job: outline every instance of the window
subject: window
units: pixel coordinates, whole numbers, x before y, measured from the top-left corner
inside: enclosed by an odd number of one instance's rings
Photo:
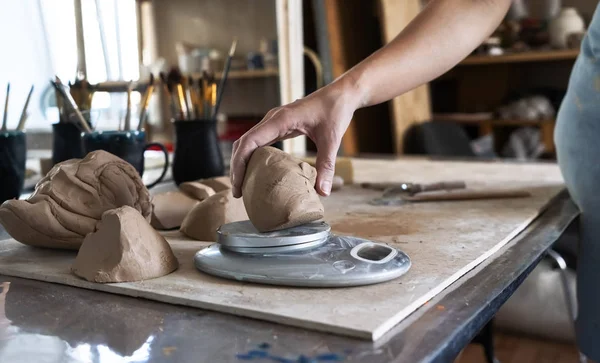
[[[7,81],[11,84],[8,112],[9,127],[16,127],[28,92],[32,84],[35,88],[28,110],[28,115],[27,130],[42,129],[49,130],[58,119],[54,91],[50,86],[49,80],[58,75],[64,83],[75,81],[77,72],[77,49],[74,0],[26,0],[20,1],[0,0],[0,29],[3,35],[0,39],[0,48],[6,50],[0,58],[0,104],[4,105]],[[92,84],[109,80],[139,80],[139,62],[137,38],[136,0],[81,0],[87,79]],[[91,117],[98,129],[115,129],[125,112],[126,94],[96,93],[93,98]],[[132,105],[139,103],[140,94],[132,95]]]

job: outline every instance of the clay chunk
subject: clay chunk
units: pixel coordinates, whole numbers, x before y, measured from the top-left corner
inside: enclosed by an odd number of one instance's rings
[[[258,231],[263,232],[285,229],[321,219],[324,215],[324,208],[314,187],[317,174],[316,169],[308,164],[276,148],[268,146],[254,150],[246,169],[242,190],[244,205],[250,220]]]
[[[135,209],[149,222],[152,208],[149,192],[143,183],[136,169],[130,164],[118,157],[102,150],[88,153],[83,159],[71,159],[55,165],[36,185],[34,193],[26,200],[9,200],[0,205],[0,223],[14,239],[22,243],[33,246],[63,249],[79,249],[86,235],[94,231],[96,225],[106,211],[124,206],[129,206]]]
[[[179,264],[168,243],[146,220],[136,209],[127,206],[104,212],[101,220],[96,227],[96,231],[87,235],[71,269],[72,273],[91,282],[104,283],[129,282],[152,279],[166,275],[177,269]]]
[[[153,206],[153,210],[151,220],[151,224],[155,229],[162,230],[167,230],[180,227],[183,220],[192,208],[199,203],[199,201],[190,197],[183,193],[178,191],[171,191],[154,195],[152,200]]]
[[[202,241],[216,241],[217,236],[216,232],[219,227],[224,224],[239,221],[248,220],[248,216],[244,207],[242,199],[237,199],[233,197],[231,189],[217,193],[195,206],[185,218],[179,231],[191,238]]]
[[[197,181],[193,181],[191,182],[184,182],[179,185],[179,189],[184,193],[190,197],[200,201],[204,200],[211,196],[215,194],[215,190],[208,186]]]
[[[198,183],[203,184],[213,189],[217,193],[225,190],[232,189],[231,179],[227,176],[219,176],[221,177],[216,177],[204,179],[197,180]]]

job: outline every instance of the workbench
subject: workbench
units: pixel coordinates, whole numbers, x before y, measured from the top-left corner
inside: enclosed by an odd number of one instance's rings
[[[118,357],[130,357],[130,361],[175,362],[206,362],[269,361],[258,357],[267,357],[276,362],[308,362],[318,356],[324,361],[332,361],[343,356],[354,362],[451,362],[493,316],[571,223],[577,218],[579,212],[566,192],[561,192],[529,226],[488,259],[489,263],[481,264],[463,276],[396,326],[382,338],[373,342],[201,310],[20,278],[0,276],[0,282],[7,282],[0,297],[0,362],[40,362],[41,353],[48,362],[108,361]],[[0,229],[0,240],[9,237]]]

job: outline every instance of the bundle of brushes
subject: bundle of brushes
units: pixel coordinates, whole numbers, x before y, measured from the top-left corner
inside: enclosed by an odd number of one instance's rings
[[[200,76],[195,77],[191,75],[185,76],[176,68],[171,69],[167,75],[161,72],[160,77],[169,100],[172,118],[178,120],[194,120],[198,119],[211,120],[215,120],[221,103],[226,82],[232,58],[235,52],[238,39],[234,39],[230,49],[222,75],[221,80],[218,86],[215,77],[214,72],[204,70]]]
[[[216,84],[214,73],[205,70],[198,78],[191,75],[185,76],[176,68],[172,68],[167,75],[161,72],[160,76],[169,100],[170,107],[173,119],[181,120],[211,119],[215,113],[215,108],[217,104],[217,82]]]
[[[20,116],[18,124],[16,128],[17,131],[24,131],[25,125],[28,115],[27,111],[28,107],[34,88],[32,84]],[[10,82],[7,85],[5,101],[4,106],[4,110],[2,122],[0,129],[0,132],[8,132],[7,120],[8,122],[8,110],[10,90]]]

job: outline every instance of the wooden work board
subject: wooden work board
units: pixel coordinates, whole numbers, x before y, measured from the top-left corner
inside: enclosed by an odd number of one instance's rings
[[[363,189],[359,185],[347,186],[323,200],[326,212],[326,220],[338,234],[359,236],[388,243],[406,252],[412,260],[412,267],[404,276],[388,282],[369,286],[345,288],[295,288],[270,286],[227,280],[210,276],[196,270],[193,265],[194,253],[209,243],[188,240],[176,232],[164,233],[181,265],[177,271],[164,277],[135,283],[97,284],[84,281],[71,274],[69,269],[76,255],[75,251],[59,251],[29,247],[12,240],[0,241],[0,274],[51,282],[211,310],[376,341],[389,330],[473,268],[484,262],[530,224],[563,188],[560,172],[555,164],[521,164],[451,162],[415,160],[353,160],[355,183],[392,181],[429,182],[460,179],[466,181],[468,188],[517,188],[531,192],[531,197],[514,199],[415,203],[399,206],[375,206],[367,203],[381,192]]]

